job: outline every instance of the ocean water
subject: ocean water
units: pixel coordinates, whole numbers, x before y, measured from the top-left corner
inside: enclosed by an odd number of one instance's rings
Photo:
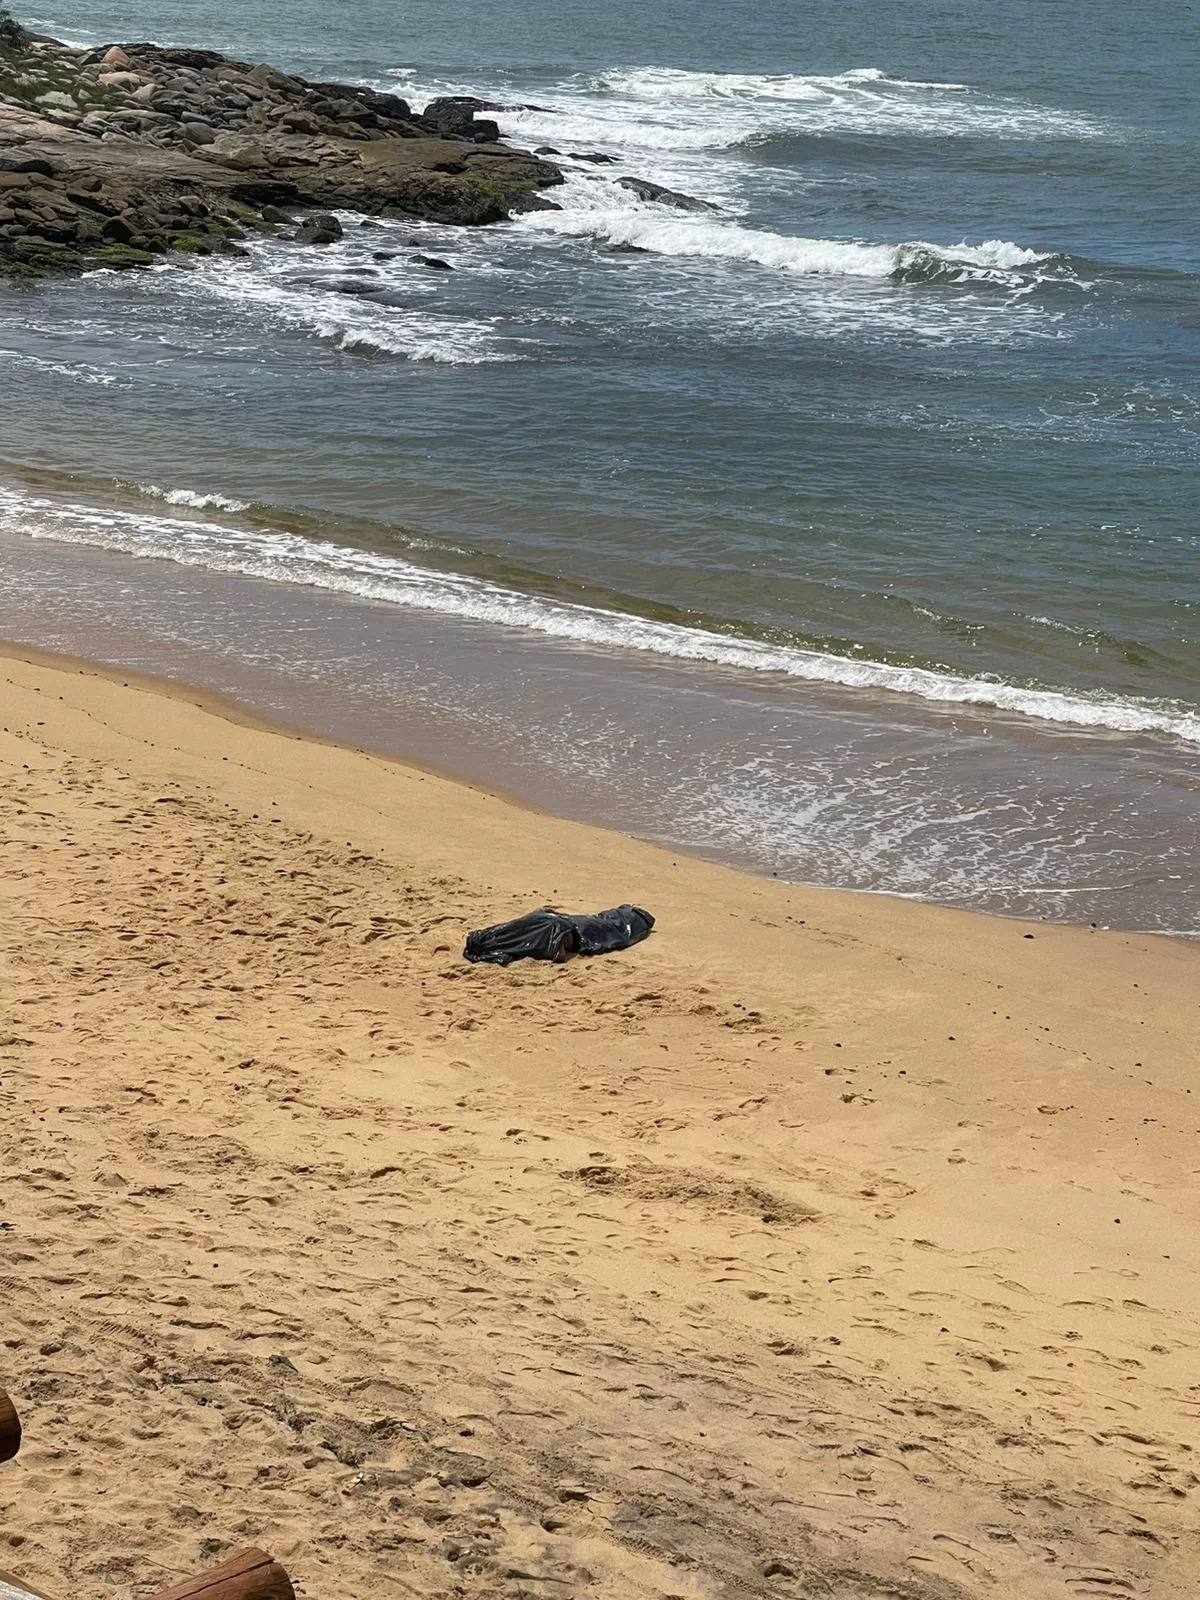
[[[188,261],[143,274],[0,292],[0,626],[9,634],[199,678],[331,731],[422,754],[567,810],[780,875],[1035,916],[1200,932],[1200,237],[1193,197],[1200,147],[1196,19],[1176,6],[1010,0],[999,7],[764,1],[749,12],[710,0],[486,6],[480,0],[221,6],[206,0],[33,0],[24,18],[65,39],[189,42],[426,98],[461,91],[499,100],[505,137],[562,151],[561,208],[481,231],[348,220],[346,242],[321,252],[264,241],[247,261]],[[640,201],[616,181],[633,174],[711,202],[701,215]],[[414,237],[457,269],[435,274],[411,260]]]

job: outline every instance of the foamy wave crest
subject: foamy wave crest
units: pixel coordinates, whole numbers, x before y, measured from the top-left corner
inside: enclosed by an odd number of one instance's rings
[[[563,210],[531,213],[519,220],[524,228],[545,233],[601,239],[610,244],[641,249],[666,256],[750,263],[806,276],[912,281],[980,282],[1018,288],[1038,279],[1044,267],[1058,258],[1002,239],[945,246],[924,242],[884,244],[789,236],[746,227],[730,219],[680,213],[662,205],[639,202],[605,177],[573,177],[561,192]]]
[[[941,136],[987,135],[1002,137],[1100,137],[1106,130],[1095,119],[1017,100],[988,97],[962,83],[892,77],[877,67],[858,68],[835,74],[741,74],[644,67],[605,73],[591,80],[592,91],[649,107],[666,105],[674,112],[699,105],[712,111],[728,107],[757,117],[757,132],[895,132]]]
[[[526,144],[548,143],[559,149],[668,154],[728,149],[787,136],[907,136],[916,138],[1091,139],[1112,136],[1112,130],[1097,119],[1017,99],[987,96],[964,84],[892,77],[877,67],[856,68],[837,74],[757,74],[697,72],[655,67],[616,67],[595,75],[576,75],[531,92],[539,107],[513,105],[498,114],[504,134]],[[525,90],[511,95],[495,82],[424,82],[403,71],[378,82],[420,103],[441,94],[473,94],[500,101],[525,99]]]
[[[601,649],[632,650],[669,658],[834,685],[910,695],[939,704],[996,709],[1042,721],[1084,728],[1168,735],[1200,746],[1200,712],[1185,705],[1036,688],[762,642],[528,594],[465,575],[432,571],[391,555],[360,551],[279,531],[271,532],[64,503],[0,488],[0,526],[38,538],[111,549],[139,558],[168,559],[187,566],[306,586],[536,633]]]
[[[683,97],[706,97],[792,101],[810,100],[846,89],[858,90],[870,85],[879,89],[905,89],[947,92],[969,92],[969,84],[896,78],[876,67],[856,68],[837,74],[821,75],[700,72],[668,68],[643,67],[603,73],[591,81],[598,88],[645,99],[676,101]]]
[[[165,489],[155,485],[139,485],[138,492],[147,497],[159,499],[170,505],[199,510],[218,509],[230,512],[240,512],[250,509],[250,503],[241,501],[215,493],[200,493],[186,489]]]

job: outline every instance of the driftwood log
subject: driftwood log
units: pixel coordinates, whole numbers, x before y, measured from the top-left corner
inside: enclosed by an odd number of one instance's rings
[[[297,1600],[286,1572],[267,1553],[255,1548],[249,1548],[238,1552],[223,1564],[198,1576],[187,1579],[155,1596],[152,1600]],[[8,1574],[0,1572],[0,1600],[47,1600],[46,1596]]]
[[[248,1548],[237,1552],[224,1563],[198,1576],[187,1579],[154,1596],[151,1600],[297,1600],[287,1573],[270,1555],[256,1548]],[[9,1599],[0,1592],[0,1600]]]
[[[0,1389],[0,1462],[11,1460],[18,1453],[21,1443],[22,1431],[18,1415],[7,1393]]]

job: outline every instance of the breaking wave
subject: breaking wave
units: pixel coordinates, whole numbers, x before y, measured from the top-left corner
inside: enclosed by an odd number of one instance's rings
[[[522,143],[550,143],[561,149],[633,150],[663,154],[727,150],[784,135],[994,138],[1006,140],[1091,139],[1113,137],[1115,130],[1096,118],[1011,97],[990,96],[966,84],[894,77],[874,66],[832,74],[756,74],[689,71],[662,67],[615,67],[596,74],[575,74],[531,93],[537,104],[506,107],[500,119],[505,132]],[[472,94],[503,99],[495,83],[425,82],[415,72],[401,71],[378,82],[421,103],[440,94]],[[524,90],[513,90],[512,99],[524,100]]]
[[[597,237],[611,244],[677,257],[751,263],[804,276],[862,278],[903,282],[991,283],[1017,288],[1060,273],[1039,271],[1061,259],[1002,240],[944,246],[923,242],[884,244],[790,236],[744,227],[731,222],[677,216],[656,205],[634,208],[612,207],[603,201],[596,206],[574,206],[557,213],[536,213],[523,220],[526,226],[561,235]]]
[[[115,550],[137,558],[163,559],[208,570],[306,586],[531,632],[600,649],[630,651],[807,681],[913,696],[947,706],[990,708],[1040,721],[1088,729],[1163,734],[1200,746],[1200,712],[1184,704],[1037,687],[772,643],[523,592],[472,576],[431,570],[392,555],[362,551],[290,533],[75,504],[0,488],[0,528],[38,538]]]
[[[573,174],[558,195],[562,210],[530,213],[518,222],[526,230],[559,236],[596,238],[609,244],[671,257],[754,264],[803,276],[887,280],[897,283],[993,284],[1011,290],[1027,289],[1043,281],[1068,282],[1072,275],[1063,257],[999,239],[943,245],[921,241],[894,244],[791,236],[742,225],[732,217],[684,213],[659,203],[640,201],[607,176]]]
[[[139,493],[149,498],[156,498],[170,505],[198,510],[218,509],[236,513],[251,509],[250,503],[238,500],[216,493],[200,493],[186,489],[165,489],[159,486],[138,484],[137,488]]]

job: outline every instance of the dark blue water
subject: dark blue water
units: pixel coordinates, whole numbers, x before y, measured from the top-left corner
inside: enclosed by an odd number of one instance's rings
[[[865,5],[585,4],[243,5],[63,1],[39,22],[62,38],[196,42],[319,77],[358,78],[411,96],[478,92],[515,107],[498,118],[510,139],[564,152],[563,207],[487,231],[421,230],[454,274],[373,258],[403,227],[349,228],[347,243],[320,255],[275,242],[247,262],[208,262],[20,294],[0,289],[0,363],[17,379],[0,394],[0,470],[7,527],[209,569],[297,585],[490,627],[540,660],[563,646],[618,681],[621,660],[709,663],[797,726],[735,749],[728,733],[747,712],[678,702],[678,740],[701,741],[706,804],[701,846],[799,875],[1028,910],[1050,895],[1050,912],[1191,927],[1196,874],[1194,753],[1200,741],[1200,393],[1200,235],[1193,213],[1200,156],[1193,13],[1161,4]],[[900,833],[856,868],[877,802],[855,738],[821,756],[821,783],[845,784],[836,843],[812,818],[801,728],[835,684],[842,712],[889,730],[888,789],[934,828],[958,816],[953,850]],[[637,201],[615,179],[643,175],[714,203],[704,216]],[[1034,850],[1011,825],[999,783],[1045,798]],[[537,759],[555,772],[586,770],[593,731],[551,739]],[[991,776],[964,751],[958,707],[1006,758]],[[647,695],[631,682],[604,716],[633,730]],[[934,724],[963,770],[931,779],[927,739]],[[514,737],[530,726],[528,703],[508,702]],[[972,896],[971,861],[990,885]],[[599,168],[570,153],[615,156]]]

